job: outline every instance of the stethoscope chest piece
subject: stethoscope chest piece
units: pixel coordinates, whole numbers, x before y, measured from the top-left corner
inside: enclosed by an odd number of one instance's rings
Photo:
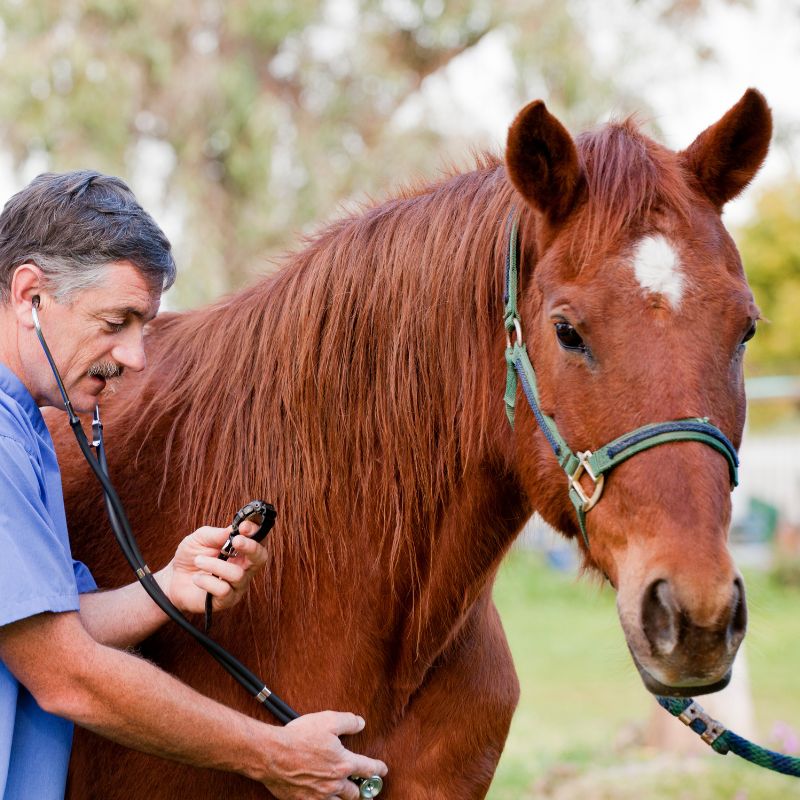
[[[355,782],[359,783],[359,792],[361,798],[376,798],[383,788],[383,782],[380,776],[375,775],[371,777],[363,779],[356,779]]]

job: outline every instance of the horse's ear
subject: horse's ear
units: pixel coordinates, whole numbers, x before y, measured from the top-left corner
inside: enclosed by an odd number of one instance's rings
[[[526,201],[554,222],[564,219],[574,207],[583,184],[583,175],[575,145],[569,133],[559,121],[547,111],[544,103],[540,100],[529,104],[520,111],[509,129],[506,151],[506,165],[509,178]]]
[[[680,154],[684,165],[697,177],[704,192],[718,209],[741,192],[755,175],[766,157],[772,132],[772,117],[770,109],[763,95],[755,89],[749,88],[742,97],[719,121],[702,132],[688,148]]]

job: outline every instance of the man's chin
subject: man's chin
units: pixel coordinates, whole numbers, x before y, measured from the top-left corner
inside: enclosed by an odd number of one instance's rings
[[[93,412],[94,408],[105,397],[109,394],[109,390],[110,382],[101,377],[93,376],[87,376],[70,390],[70,401],[75,412],[79,414],[89,413]]]
[[[93,413],[95,408],[100,402],[101,398],[97,397],[87,398],[83,396],[74,400],[71,398],[72,407],[74,412],[80,415]]]

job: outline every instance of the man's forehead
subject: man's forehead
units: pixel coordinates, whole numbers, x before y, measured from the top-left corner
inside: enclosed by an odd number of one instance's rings
[[[110,264],[108,275],[103,284],[103,296],[100,300],[100,310],[138,318],[148,321],[158,313],[161,296],[160,287],[155,287],[136,266],[126,261]]]

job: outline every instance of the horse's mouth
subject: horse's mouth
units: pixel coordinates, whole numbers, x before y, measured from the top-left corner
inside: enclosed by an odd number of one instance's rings
[[[656,679],[642,666],[634,654],[633,661],[647,690],[654,695],[670,697],[690,697],[718,692],[726,687],[730,681],[732,672],[730,667],[721,679],[709,684],[695,683],[679,686],[665,684]]]

